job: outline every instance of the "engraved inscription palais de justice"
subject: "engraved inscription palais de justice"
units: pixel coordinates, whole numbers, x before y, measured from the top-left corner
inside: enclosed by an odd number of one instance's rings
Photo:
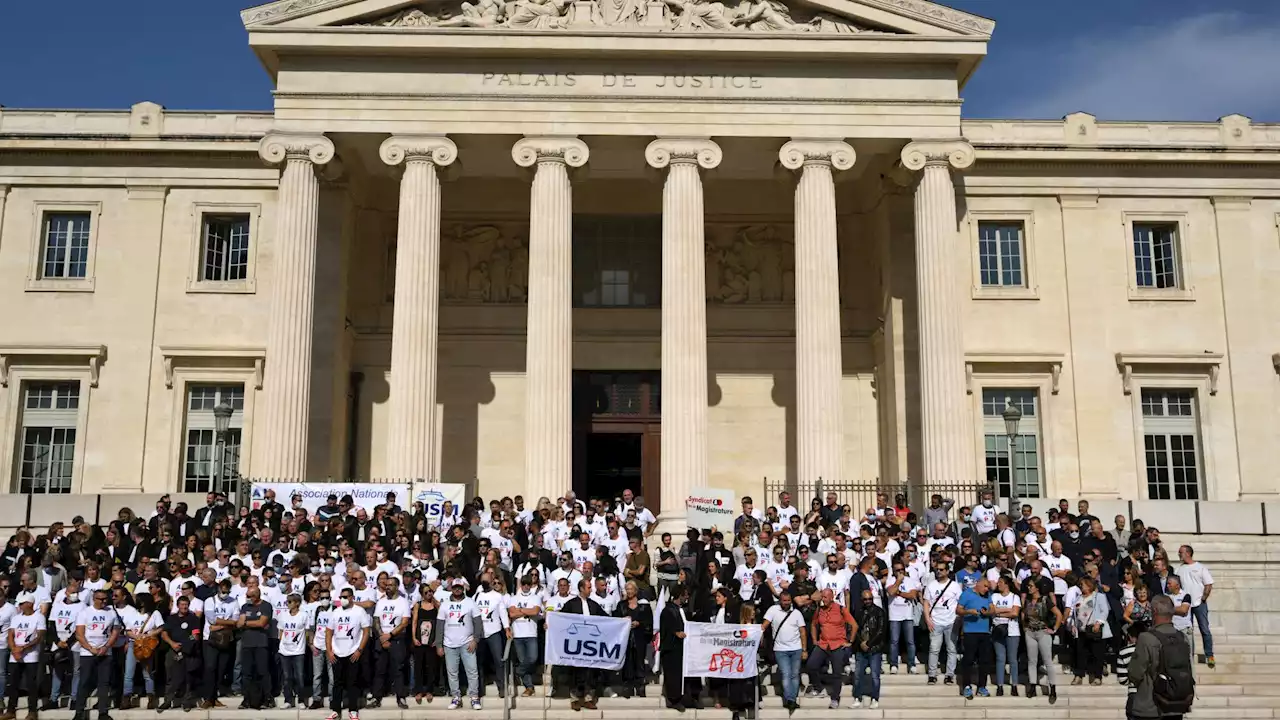
[[[763,79],[757,76],[735,75],[640,75],[628,73],[613,74],[609,73],[587,74],[569,72],[565,73],[482,73],[482,85],[489,87],[586,87],[605,89],[635,88],[678,89],[763,89]]]

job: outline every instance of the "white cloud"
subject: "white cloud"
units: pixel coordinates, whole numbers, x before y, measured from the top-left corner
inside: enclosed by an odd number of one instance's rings
[[[1079,110],[1110,120],[1213,120],[1233,112],[1248,115],[1256,121],[1280,121],[1280,19],[1228,13],[1208,13],[1111,33],[1094,31],[1065,48],[1054,64],[1060,74],[1039,76],[1040,88],[1030,87],[1008,107],[1013,117],[1054,118]]]

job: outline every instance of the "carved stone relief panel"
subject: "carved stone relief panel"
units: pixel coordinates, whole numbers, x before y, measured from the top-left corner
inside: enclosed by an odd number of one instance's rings
[[[793,228],[788,224],[712,224],[705,229],[707,302],[719,304],[790,303],[794,301],[794,251]]]
[[[444,302],[471,303],[522,304],[527,300],[528,264],[527,223],[510,222],[478,223],[472,222],[446,222],[442,225],[441,244],[441,297]]]

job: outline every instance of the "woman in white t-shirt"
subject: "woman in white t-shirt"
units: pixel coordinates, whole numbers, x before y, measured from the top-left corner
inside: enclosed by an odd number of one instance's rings
[[[153,678],[154,654],[145,661],[137,661],[134,650],[135,642],[144,637],[156,638],[163,629],[163,620],[155,608],[154,598],[147,594],[140,595],[130,603],[128,594],[122,589],[115,589],[117,596],[122,594],[126,604],[121,605],[117,604],[117,612],[123,626],[122,638],[125,642],[125,662],[123,686],[123,700],[129,702],[134,689],[134,681],[137,670],[141,666],[144,682],[144,688],[148,698],[148,709],[156,709],[156,696]],[[132,700],[131,707],[138,707],[138,703]]]
[[[908,572],[903,560],[899,559],[893,563],[892,575],[886,580],[885,587],[890,598],[888,617],[890,633],[889,660],[890,674],[896,674],[898,670],[899,652],[900,642],[905,639],[907,651],[907,670],[910,675],[916,673],[917,652],[915,638],[915,625],[916,611],[920,606],[921,583]]]
[[[1009,668],[1010,695],[1018,697],[1018,654],[1021,637],[1019,618],[1021,606],[1020,598],[1013,590],[1012,580],[1006,575],[1002,575],[997,579],[996,590],[991,596],[992,624],[992,641],[995,651],[995,674],[996,696],[1004,695],[1005,663]]]
[[[295,702],[300,702],[304,708],[308,705],[310,690],[304,685],[304,655],[307,645],[307,638],[310,621],[308,614],[302,610],[301,595],[291,593],[287,598],[287,610],[275,618],[279,636],[279,648],[281,675],[286,710],[296,708]]]
[[[495,680],[500,698],[505,696],[505,675],[502,658],[505,652],[505,644],[510,635],[510,621],[508,611],[508,598],[501,574],[494,572],[482,576],[480,590],[473,598],[483,625],[484,638],[481,644],[485,649],[489,666]]]
[[[325,706],[324,681],[327,669],[329,673],[329,685],[332,692],[332,678],[327,656],[327,630],[332,606],[331,589],[325,589],[319,583],[312,581],[304,591],[308,600],[304,607],[307,613],[312,637],[311,647],[312,663],[311,694],[314,699],[310,709],[321,709]]]

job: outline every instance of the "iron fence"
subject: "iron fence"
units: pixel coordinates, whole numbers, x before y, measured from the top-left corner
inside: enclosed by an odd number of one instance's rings
[[[839,505],[848,504],[854,517],[859,517],[866,509],[876,507],[878,495],[883,494],[888,505],[892,506],[899,494],[906,496],[908,506],[913,512],[920,513],[928,504],[934,493],[955,501],[955,510],[978,501],[980,492],[991,489],[988,483],[957,483],[949,484],[897,483],[872,482],[868,483],[826,482],[821,479],[813,482],[798,482],[765,478],[763,482],[764,496],[755,502],[756,507],[761,509],[777,504],[780,492],[789,492],[792,497],[792,504],[805,514],[810,510],[812,501],[816,499],[822,504],[826,503],[827,494],[834,494]]]

